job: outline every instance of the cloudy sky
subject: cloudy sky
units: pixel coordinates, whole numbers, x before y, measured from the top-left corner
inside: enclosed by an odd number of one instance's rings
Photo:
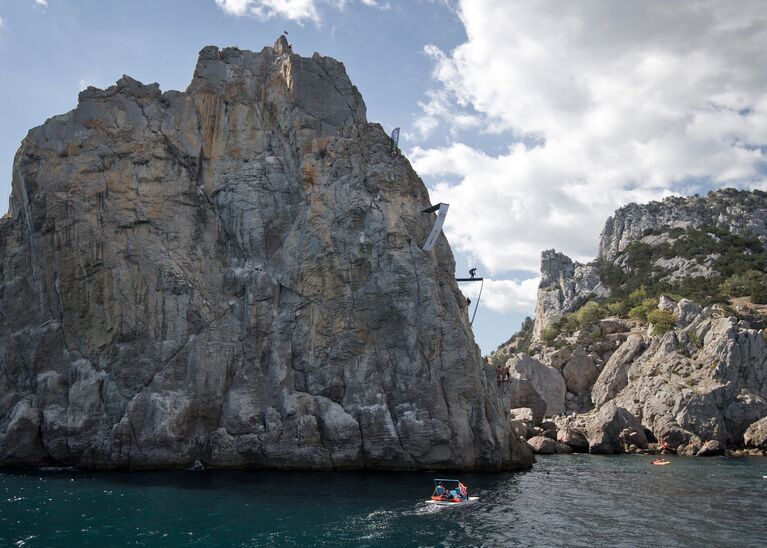
[[[702,193],[718,187],[767,188],[767,10],[761,0],[674,2],[455,0],[139,0],[124,3],[95,0],[0,0],[0,202],[7,204],[13,155],[28,129],[75,106],[78,91],[90,84],[105,88],[125,73],[146,82],[158,81],[163,89],[184,89],[189,82],[198,51],[207,44],[260,50],[286,29],[297,53],[309,56],[315,51],[341,59],[367,102],[369,119],[390,128],[402,126],[401,146],[430,189],[432,201],[451,203],[445,230],[456,254],[459,276],[473,265],[488,279],[474,329],[485,353],[507,339],[534,308],[540,250],[555,248],[583,261],[593,258],[602,224],[615,208],[632,201],[646,201],[674,194]]]

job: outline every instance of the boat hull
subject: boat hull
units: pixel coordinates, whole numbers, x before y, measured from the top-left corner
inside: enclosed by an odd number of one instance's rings
[[[439,506],[448,506],[452,507],[467,506],[477,502],[479,499],[479,497],[468,497],[468,499],[456,502],[453,502],[441,500],[430,500],[424,501],[428,504],[431,504]]]

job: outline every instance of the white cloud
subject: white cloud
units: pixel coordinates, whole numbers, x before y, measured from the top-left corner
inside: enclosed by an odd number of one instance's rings
[[[46,7],[48,6],[48,0],[34,0],[35,3],[41,6]]]
[[[481,305],[497,312],[505,313],[507,312],[528,313],[535,307],[537,288],[540,278],[531,278],[520,282],[512,280],[495,280],[485,277],[481,298]],[[480,286],[476,283],[461,284],[461,292],[473,301],[472,307],[476,304],[476,300],[479,294]]]
[[[216,0],[216,4],[229,14],[239,16],[250,15],[264,19],[275,17],[281,17],[299,22],[307,19],[319,21],[320,17],[314,0]]]
[[[391,7],[388,1],[380,0],[361,0],[362,3],[367,6],[372,7],[379,8],[377,9],[387,10]]]
[[[349,0],[215,0],[216,4],[228,14],[238,16],[251,16],[261,19],[268,19],[277,17],[301,23],[308,20],[318,23],[321,21],[321,11],[320,7],[322,4],[329,5],[338,9],[343,9]],[[365,5],[382,9],[388,9],[388,3],[377,0],[359,0]]]
[[[736,11],[729,3],[716,1],[627,3],[604,0],[585,3],[556,1],[462,0],[458,13],[466,28],[468,40],[449,53],[430,46],[424,50],[433,61],[436,86],[425,98],[420,116],[414,122],[415,133],[424,136],[440,131],[453,136],[452,143],[440,148],[416,148],[409,154],[417,171],[429,179],[433,200],[452,204],[445,230],[453,246],[495,273],[520,269],[538,271],[540,250],[554,247],[582,260],[594,256],[602,224],[615,208],[630,201],[647,201],[675,193],[691,193],[719,186],[767,187],[765,147],[767,137],[767,13],[759,1],[740,2]],[[488,155],[472,145],[477,132],[509,143],[504,152]]]

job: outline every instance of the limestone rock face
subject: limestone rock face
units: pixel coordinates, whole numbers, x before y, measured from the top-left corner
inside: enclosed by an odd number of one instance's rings
[[[616,396],[614,401],[638,416],[657,437],[675,447],[697,437],[704,441],[715,440],[726,446],[740,445],[746,430],[751,424],[767,415],[767,343],[761,333],[742,324],[732,317],[718,317],[709,309],[704,309],[685,329],[672,331],[652,339],[646,350],[633,361],[626,374],[626,385]],[[609,394],[610,385],[616,388],[623,382],[617,374],[613,385],[605,380],[605,394]],[[601,401],[601,396],[594,401]]]
[[[647,441],[642,424],[638,418],[625,409],[615,404],[612,400],[598,410],[592,412],[584,416],[585,424],[583,431],[589,442],[589,452],[597,454],[610,454],[622,452],[624,446],[633,443],[641,447],[647,447]]]
[[[565,427],[558,430],[557,435],[557,441],[570,447],[573,452],[588,452],[589,443],[585,435],[580,431],[573,428]]]
[[[750,234],[759,238],[767,246],[767,198],[764,194],[743,192],[732,189],[726,189],[710,193],[708,197],[694,197],[690,198],[672,197],[665,199],[661,202],[652,202],[648,204],[630,204],[617,210],[607,221],[600,238],[599,256],[612,262],[633,241],[641,239],[646,231],[661,227],[698,228],[702,226],[725,226],[730,230],[739,234]]]
[[[259,53],[211,47],[202,49],[192,82],[186,92],[161,92],[157,84],[144,85],[126,76],[107,90],[89,88],[80,94],[78,108],[30,131],[15,159],[10,214],[0,221],[0,465],[49,463],[114,468],[187,466],[196,460],[207,466],[258,466],[292,468],[451,468],[493,470],[530,466],[532,454],[510,431],[507,408],[482,362],[467,319],[465,301],[453,280],[454,260],[444,236],[431,253],[420,250],[435,218],[419,211],[430,203],[426,189],[405,158],[391,155],[390,140],[379,125],[366,123],[365,104],[339,61],[317,55],[301,58],[283,40]]]
[[[749,426],[744,434],[744,444],[748,447],[767,449],[767,416]]]
[[[557,450],[558,442],[548,437],[542,436],[535,436],[526,441],[534,453],[539,454],[554,454]]]
[[[718,456],[724,454],[724,450],[720,443],[716,440],[711,440],[704,443],[700,449],[695,456],[707,457],[714,456]]]
[[[594,265],[583,265],[573,261],[567,256],[552,249],[543,251],[541,259],[541,279],[537,293],[536,312],[533,334],[533,341],[538,341],[544,329],[562,317],[566,313],[574,311],[588,299],[595,296],[603,296],[607,294],[606,289],[602,286],[597,269]]]
[[[526,354],[522,353],[516,355],[508,360],[506,366],[509,373],[511,385],[525,385],[529,383],[537,395],[546,402],[545,416],[557,415],[564,412],[565,383],[560,373],[555,369],[547,366]],[[518,402],[516,406],[512,400],[512,407],[523,407],[529,405],[529,400]],[[525,395],[530,391],[524,391]]]
[[[599,375],[592,389],[591,397],[594,404],[597,408],[619,393],[628,384],[628,371],[634,360],[645,350],[645,345],[641,337],[631,334],[623,344],[612,354]]]
[[[584,266],[551,249],[542,253],[541,275],[532,340],[526,351],[549,369],[559,370],[566,383],[565,412],[579,417],[613,403],[641,420],[642,426],[673,449],[695,454],[707,442],[715,440],[724,451],[746,445],[758,452],[760,425],[767,413],[767,307],[760,305],[763,283],[762,246],[767,246],[767,191],[725,189],[710,192],[706,197],[671,198],[647,204],[631,204],[618,210],[607,222],[602,233],[599,254],[595,261]],[[703,276],[731,295],[729,306],[716,305],[708,308],[685,298],[673,299],[660,293],[663,284],[673,284],[668,291],[682,295],[694,296]],[[658,298],[658,308],[672,313],[676,321],[670,326],[652,326],[637,307],[632,291],[645,284],[647,298]],[[543,341],[544,330],[590,300],[610,295],[599,279],[600,273],[616,298],[561,322]],[[640,448],[642,440],[627,430],[623,441]],[[562,425],[582,433],[582,420]],[[749,290],[739,286],[746,278],[753,281]]]
[[[600,373],[595,365],[593,359],[581,348],[577,348],[573,355],[568,361],[562,370],[562,375],[566,384],[567,390],[574,394],[581,394],[590,390]]]
[[[547,356],[546,355],[547,362],[550,366],[558,370],[562,368],[572,356],[572,353],[568,349],[564,348],[560,348],[552,352]]]

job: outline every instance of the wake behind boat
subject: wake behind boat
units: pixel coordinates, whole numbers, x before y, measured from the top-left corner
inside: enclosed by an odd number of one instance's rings
[[[452,479],[434,479],[435,488],[430,500],[426,500],[427,503],[442,506],[464,506],[472,504],[478,501],[480,497],[472,497],[468,496],[468,487],[458,480]]]

